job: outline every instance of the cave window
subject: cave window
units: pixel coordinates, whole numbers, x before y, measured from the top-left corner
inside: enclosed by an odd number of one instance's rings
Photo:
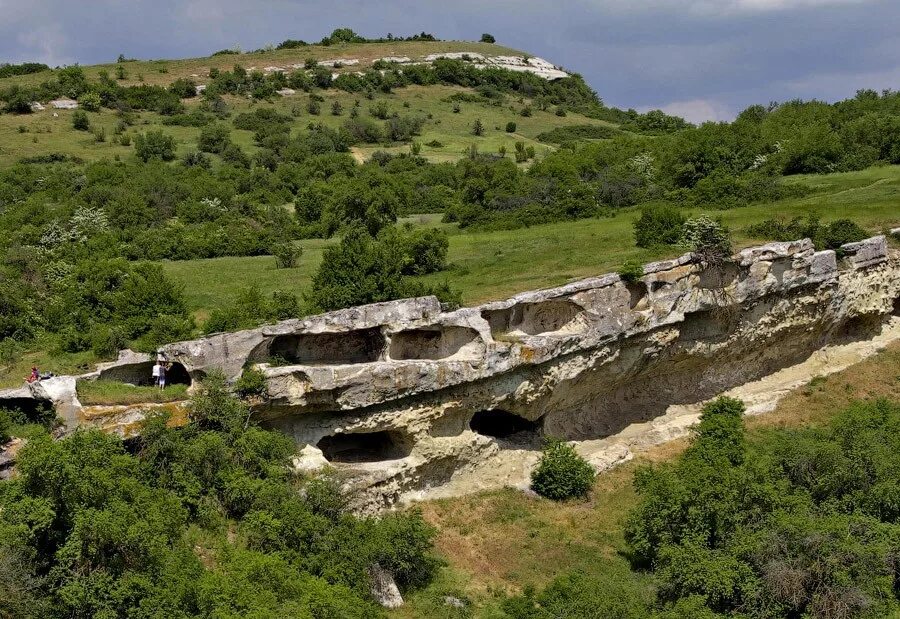
[[[340,433],[324,437],[318,442],[317,446],[328,461],[338,463],[356,463],[375,462],[398,459],[405,457],[410,454],[410,445],[399,432],[381,431],[368,433]]]
[[[502,410],[483,410],[475,413],[469,424],[471,430],[479,434],[495,438],[506,438],[524,432],[534,433],[540,431],[540,421],[530,421],[518,415]]]

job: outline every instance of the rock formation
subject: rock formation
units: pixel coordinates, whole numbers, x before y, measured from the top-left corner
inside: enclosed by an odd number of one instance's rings
[[[892,315],[900,315],[900,256],[890,255],[884,237],[877,237],[833,251],[815,251],[810,240],[769,244],[744,250],[722,266],[703,265],[692,255],[646,265],[642,277],[627,282],[614,273],[474,307],[445,312],[433,296],[369,305],[234,333],[221,334],[162,347],[174,367],[169,376],[186,383],[198,380],[215,368],[235,380],[249,365],[259,368],[267,378],[269,395],[254,407],[263,424],[289,434],[298,442],[297,468],[309,472],[328,462],[350,472],[362,507],[375,510],[449,482],[509,449],[536,451],[546,435],[573,440],[599,439],[662,416],[670,405],[694,403],[802,361],[827,344],[872,337]],[[82,424],[127,434],[135,432],[146,407],[80,407],[74,394],[75,378],[65,377],[0,394],[0,400],[27,397],[52,401],[70,429]],[[77,380],[109,379],[133,382],[149,379],[152,357],[128,351]],[[614,451],[593,459],[600,470],[630,458],[630,453]]]

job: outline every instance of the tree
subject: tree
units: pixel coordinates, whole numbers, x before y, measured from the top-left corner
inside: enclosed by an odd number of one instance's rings
[[[676,245],[682,238],[682,229],[686,219],[677,208],[668,206],[649,206],[641,209],[641,216],[633,223],[636,243],[638,247],[647,248],[662,245]]]
[[[704,263],[711,264],[720,264],[730,256],[732,249],[729,231],[720,222],[703,215],[686,221],[682,224],[681,233],[681,243],[692,251],[699,255]]]
[[[473,125],[472,130],[472,134],[476,136],[483,136],[484,132],[484,125],[480,119],[476,119]]]
[[[496,40],[494,36],[488,33],[485,33],[481,35],[480,42],[484,43],[488,43],[492,44],[496,42]]]
[[[162,130],[151,130],[146,133],[138,134],[135,140],[135,153],[142,161],[146,162],[155,159],[165,161],[172,161],[175,157],[175,140],[173,136],[165,134]]]
[[[202,128],[198,139],[198,146],[201,151],[211,153],[222,154],[231,143],[230,138],[230,130],[223,124],[211,124]]]
[[[74,129],[81,131],[90,131],[90,122],[88,117],[86,113],[82,110],[74,110],[72,118],[72,124]]]
[[[531,487],[535,492],[553,500],[561,500],[584,497],[593,485],[596,473],[589,463],[576,452],[573,446],[565,442],[556,440],[548,440],[542,452],[541,460],[531,476]]]

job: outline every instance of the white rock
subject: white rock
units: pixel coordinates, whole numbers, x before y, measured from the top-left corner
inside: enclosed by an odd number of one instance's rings
[[[371,593],[374,599],[381,605],[386,608],[393,609],[401,607],[404,602],[393,576],[390,572],[382,568],[378,563],[374,563],[369,568],[369,574],[372,581],[371,588]]]
[[[78,102],[71,99],[65,98],[49,101],[50,106],[55,109],[74,109],[78,108]]]

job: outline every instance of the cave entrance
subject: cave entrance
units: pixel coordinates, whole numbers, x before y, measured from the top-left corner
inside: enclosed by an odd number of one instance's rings
[[[379,359],[385,346],[385,340],[379,328],[372,328],[339,333],[297,334],[275,336],[270,344],[269,351],[270,357],[282,359],[290,364],[306,365],[323,364],[351,364],[373,362]]]
[[[120,382],[137,386],[149,386],[154,384],[152,371],[155,361],[144,362],[117,366],[101,371],[99,380]],[[191,385],[192,381],[189,373],[183,364],[173,361],[166,370],[166,385],[169,386],[178,384]]]
[[[518,415],[502,410],[483,410],[475,413],[469,424],[470,429],[479,434],[495,438],[504,439],[522,433],[537,434],[541,429],[540,420],[532,422]]]
[[[482,317],[489,323],[492,333],[496,337],[510,332],[517,331],[529,335],[538,335],[560,331],[575,326],[577,319],[583,314],[583,309],[573,302],[563,299],[552,300],[530,303],[520,303],[506,309],[496,310],[486,310],[482,312]]]
[[[317,446],[328,461],[338,463],[363,463],[399,459],[408,456],[412,447],[400,432],[380,431],[369,433],[342,433],[324,437],[318,442]]]
[[[394,334],[391,338],[389,353],[390,358],[394,360],[436,360],[454,357],[464,348],[476,341],[479,337],[477,331],[469,328],[454,326],[406,330]]]

